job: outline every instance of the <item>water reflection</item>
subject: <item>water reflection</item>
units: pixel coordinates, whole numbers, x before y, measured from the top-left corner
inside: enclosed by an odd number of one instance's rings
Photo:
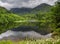
[[[21,23],[6,23],[4,24],[0,23],[0,33],[7,31],[7,30],[16,28],[22,26],[35,26],[35,23],[31,22],[33,23],[23,22]]]
[[[50,32],[52,31],[48,30],[48,26],[47,29],[45,26],[41,26],[37,25],[40,23],[36,22],[29,22],[31,23],[25,22],[21,22],[23,23],[11,23],[1,24],[0,22],[0,31],[1,35],[0,33],[0,38],[5,38],[3,39],[10,38],[14,39],[14,37],[17,38],[17,37],[20,38],[26,38],[27,35],[27,38],[32,38],[30,37],[35,38],[38,39],[36,38],[41,38],[46,37],[44,38],[48,37],[46,38],[51,37],[52,34]]]
[[[21,24],[19,23],[11,23],[1,24],[0,22],[0,33],[7,31],[9,29],[11,29],[19,26]]]
[[[20,31],[18,32],[9,30],[5,32],[0,35],[0,40],[15,40],[13,41],[17,40],[21,40],[22,38],[22,40],[27,38],[28,39],[35,39],[33,40],[38,39],[44,38],[48,39],[46,38],[51,38],[52,33],[47,34],[45,35],[41,35],[41,34],[34,31],[30,31],[24,32]]]

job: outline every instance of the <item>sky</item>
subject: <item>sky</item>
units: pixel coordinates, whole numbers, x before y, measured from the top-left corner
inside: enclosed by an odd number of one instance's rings
[[[42,3],[46,3],[52,5],[54,5],[54,2],[58,1],[56,0],[0,0],[0,6],[2,6],[8,9],[13,8],[17,8],[18,7],[19,8],[24,7],[33,8],[41,4]]]

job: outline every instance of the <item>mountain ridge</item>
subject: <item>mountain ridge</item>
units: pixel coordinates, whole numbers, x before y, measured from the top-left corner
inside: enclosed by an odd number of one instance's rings
[[[37,11],[46,12],[50,11],[50,9],[52,6],[48,4],[44,3],[41,4],[34,8],[28,8],[24,7],[20,8],[11,8],[11,10],[10,11],[16,14],[17,13],[18,14],[23,13],[21,14],[25,13],[23,14],[28,13],[36,13]]]

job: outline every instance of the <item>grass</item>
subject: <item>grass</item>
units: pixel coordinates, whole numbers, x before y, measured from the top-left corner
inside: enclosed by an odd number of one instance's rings
[[[0,41],[0,44],[60,44],[60,39],[56,39],[50,38],[49,39],[45,39],[37,40],[23,40],[15,42],[16,41],[4,40]]]

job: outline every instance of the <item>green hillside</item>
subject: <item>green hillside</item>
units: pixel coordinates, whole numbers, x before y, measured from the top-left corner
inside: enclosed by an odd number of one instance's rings
[[[0,7],[0,23],[7,23],[16,21],[21,20],[25,19],[22,17],[12,13],[3,7]]]

